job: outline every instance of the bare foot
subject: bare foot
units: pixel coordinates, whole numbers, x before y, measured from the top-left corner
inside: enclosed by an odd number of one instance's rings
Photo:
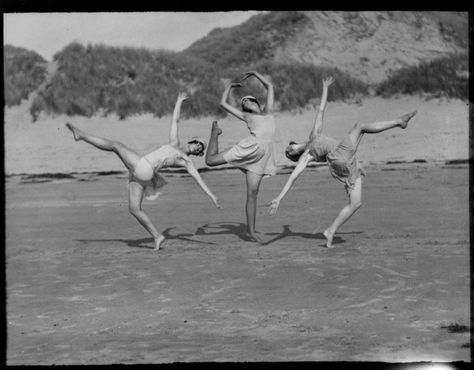
[[[80,133],[79,132],[80,130],[71,124],[70,123],[66,123],[65,126],[70,130],[71,130],[74,136],[75,141],[77,141],[81,139]]]
[[[329,229],[326,229],[323,233],[327,240],[326,247],[329,248],[333,248],[334,246],[332,244],[334,234],[329,231]]]
[[[222,129],[218,126],[218,122],[217,121],[213,121],[211,131],[212,133],[216,132],[217,136],[218,135],[222,134]]]
[[[407,128],[408,122],[417,112],[417,110],[411,112],[401,116],[398,120],[400,121],[400,127],[403,129]]]
[[[157,251],[159,250],[161,245],[165,239],[166,238],[162,235],[156,239],[155,240],[155,245],[154,250]]]
[[[248,232],[249,237],[251,241],[258,242],[260,244],[264,244],[264,242],[261,238],[258,232],[254,231],[255,232]]]

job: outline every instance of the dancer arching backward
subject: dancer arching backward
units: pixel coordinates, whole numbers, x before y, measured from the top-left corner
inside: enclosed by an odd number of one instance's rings
[[[205,142],[199,138],[193,138],[185,144],[180,143],[178,132],[178,124],[182,102],[188,98],[185,93],[179,93],[173,113],[169,138],[169,143],[144,156],[140,155],[120,142],[110,140],[88,134],[69,123],[65,124],[72,132],[76,141],[84,141],[101,150],[114,152],[122,161],[129,171],[128,197],[129,203],[129,211],[152,236],[155,243],[155,250],[159,249],[165,237],[158,232],[148,216],[142,209],[142,201],[144,196],[148,199],[155,199],[159,194],[158,190],[167,182],[157,173],[161,168],[173,166],[184,167],[202,189],[211,199],[217,208],[221,208],[220,203],[203,181],[188,155],[203,156],[205,149]]]
[[[218,145],[218,136],[223,132],[214,120],[211,131],[208,149],[206,155],[206,164],[211,167],[228,163],[239,168],[245,173],[247,188],[246,213],[248,234],[253,241],[264,243],[255,228],[257,200],[261,180],[265,176],[275,175],[276,171],[274,141],[275,123],[272,113],[274,98],[273,85],[257,72],[246,72],[240,82],[254,75],[263,85],[267,91],[266,103],[263,109],[255,96],[246,96],[241,99],[241,110],[232,106],[227,102],[231,89],[242,86],[240,83],[231,83],[226,87],[221,100],[221,107],[242,121],[246,122],[250,135],[232,147],[219,152]]]
[[[323,123],[323,118],[326,105],[328,88],[335,81],[330,77],[323,80],[323,91],[319,109],[308,141],[300,143],[290,142],[285,151],[287,158],[298,163],[281,192],[275,199],[270,202],[269,214],[274,214],[277,210],[281,200],[310,161],[323,162],[327,161],[330,173],[333,177],[344,185],[349,198],[349,204],[344,207],[330,226],[323,233],[327,240],[326,247],[331,248],[334,235],[340,226],[350,218],[361,207],[362,177],[364,173],[356,157],[357,148],[362,138],[365,133],[373,134],[397,127],[405,129],[410,119],[415,115],[416,111],[404,115],[394,120],[374,123],[356,123],[345,138],[339,143],[332,138],[321,134]]]

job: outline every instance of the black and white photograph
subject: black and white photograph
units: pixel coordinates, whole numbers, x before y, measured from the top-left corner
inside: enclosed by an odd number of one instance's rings
[[[469,12],[463,11],[403,10],[220,10],[3,12],[4,66],[5,320],[7,366],[187,364],[202,363],[379,363],[387,369],[448,370],[460,368],[471,362],[469,148]]]

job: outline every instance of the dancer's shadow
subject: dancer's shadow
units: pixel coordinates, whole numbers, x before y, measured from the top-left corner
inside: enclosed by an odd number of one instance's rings
[[[151,238],[129,239],[77,239],[76,241],[86,244],[96,242],[121,242],[126,244],[127,246],[137,248],[154,249],[154,240],[150,237]],[[216,243],[211,242],[207,242],[189,238],[188,237],[196,235],[197,234],[183,234],[171,235],[169,231],[177,227],[170,227],[161,232],[165,237],[165,241],[176,239],[190,242],[194,243],[209,244],[215,245]]]
[[[206,224],[200,227],[196,230],[195,235],[226,235],[231,234],[235,235],[244,241],[253,241],[249,237],[247,231],[247,225],[242,223],[233,222],[225,223],[214,223]]]
[[[264,235],[277,235],[276,237],[264,243],[267,245],[283,238],[295,236],[310,239],[326,240],[325,236],[321,232],[315,233],[292,232],[289,225],[283,225],[283,229],[281,233],[267,233]],[[333,244],[339,244],[344,242],[345,240],[338,236],[334,236],[333,240]],[[320,245],[326,247],[325,243]]]

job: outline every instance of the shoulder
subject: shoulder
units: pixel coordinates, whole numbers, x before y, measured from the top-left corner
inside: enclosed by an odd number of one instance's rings
[[[182,153],[182,152],[178,145],[174,144],[166,144],[161,147],[162,148],[170,154]]]
[[[178,147],[172,147],[171,149],[172,153],[171,151],[172,156],[176,158],[178,160],[182,160],[186,162],[190,162],[191,160],[189,156]]]
[[[252,113],[247,112],[243,111],[238,110],[241,112],[243,120],[247,122],[249,122],[253,120],[253,116],[256,116]]]
[[[269,120],[273,120],[274,118],[273,114],[264,111],[260,114],[249,113],[245,113],[248,118],[248,121],[258,121]]]

